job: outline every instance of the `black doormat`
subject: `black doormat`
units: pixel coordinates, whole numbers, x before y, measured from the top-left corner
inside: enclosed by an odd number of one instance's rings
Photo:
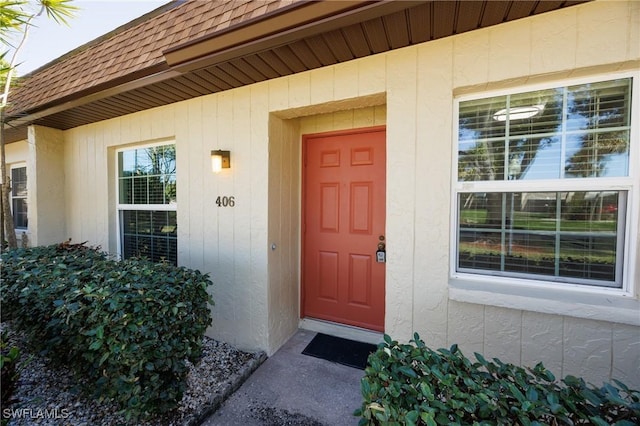
[[[360,342],[318,333],[301,353],[303,354],[327,360],[363,370],[365,369],[369,354],[376,351],[377,346],[372,344]]]

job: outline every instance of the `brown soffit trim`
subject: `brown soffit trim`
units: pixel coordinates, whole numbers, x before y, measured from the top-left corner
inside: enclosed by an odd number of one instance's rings
[[[264,16],[258,22],[252,20],[239,27],[235,26],[222,33],[218,32],[207,37],[174,47],[163,52],[167,63],[174,69],[185,72],[203,68],[250,53],[254,53],[278,46],[302,38],[399,11],[424,3],[423,1],[319,1],[305,2],[293,9],[288,8],[280,13]]]
[[[7,117],[5,126],[10,125],[16,127],[23,125],[27,125],[38,119],[92,102],[162,81],[180,76],[179,72],[166,68],[166,64],[159,64],[158,66],[150,67],[140,72],[127,75],[126,78],[121,78],[87,90],[79,92],[73,94],[44,105],[25,114],[21,114],[17,116]]]
[[[317,1],[301,0],[248,20],[194,40],[166,49],[163,53],[168,64],[174,66],[222,49],[243,43],[247,41],[279,32],[327,15],[334,14],[372,1],[347,0],[343,1]]]

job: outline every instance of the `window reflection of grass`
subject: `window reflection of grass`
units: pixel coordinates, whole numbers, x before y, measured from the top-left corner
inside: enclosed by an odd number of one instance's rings
[[[615,251],[611,250],[591,250],[587,252],[577,249],[561,249],[559,258],[561,262],[570,261],[578,263],[601,264],[615,264]],[[459,244],[459,249],[460,257],[483,256],[494,256],[498,257],[502,255],[502,250],[498,247],[463,242]],[[535,250],[530,251],[520,250],[516,253],[506,256],[525,258],[531,262],[553,261],[555,259],[554,248],[550,247],[544,248],[535,246]]]
[[[514,229],[537,231],[556,231],[556,219],[543,213],[514,212]],[[616,222],[611,214],[604,220],[582,220],[562,219],[560,225],[560,230],[567,232],[616,232]],[[483,209],[477,209],[473,210],[462,210],[460,220],[462,227],[469,225],[481,226],[486,223],[487,214],[487,210]]]

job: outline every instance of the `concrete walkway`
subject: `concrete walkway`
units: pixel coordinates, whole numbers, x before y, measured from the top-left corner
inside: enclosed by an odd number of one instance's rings
[[[205,426],[258,425],[278,426],[282,425],[313,426],[324,425],[328,426],[357,425],[359,419],[351,414],[361,405],[360,380],[364,374],[364,371],[305,355],[301,353],[316,333],[300,329],[284,346],[262,364],[234,394],[212,415],[201,424]]]

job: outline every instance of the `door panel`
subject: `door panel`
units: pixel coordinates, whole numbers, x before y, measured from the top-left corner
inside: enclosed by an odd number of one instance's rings
[[[303,137],[304,165],[303,176],[304,184],[303,219],[304,226],[303,247],[303,293],[302,312],[303,316],[343,323],[380,331],[384,330],[385,264],[376,262],[376,250],[385,232],[386,174],[385,129],[375,128],[339,133],[311,135]]]

